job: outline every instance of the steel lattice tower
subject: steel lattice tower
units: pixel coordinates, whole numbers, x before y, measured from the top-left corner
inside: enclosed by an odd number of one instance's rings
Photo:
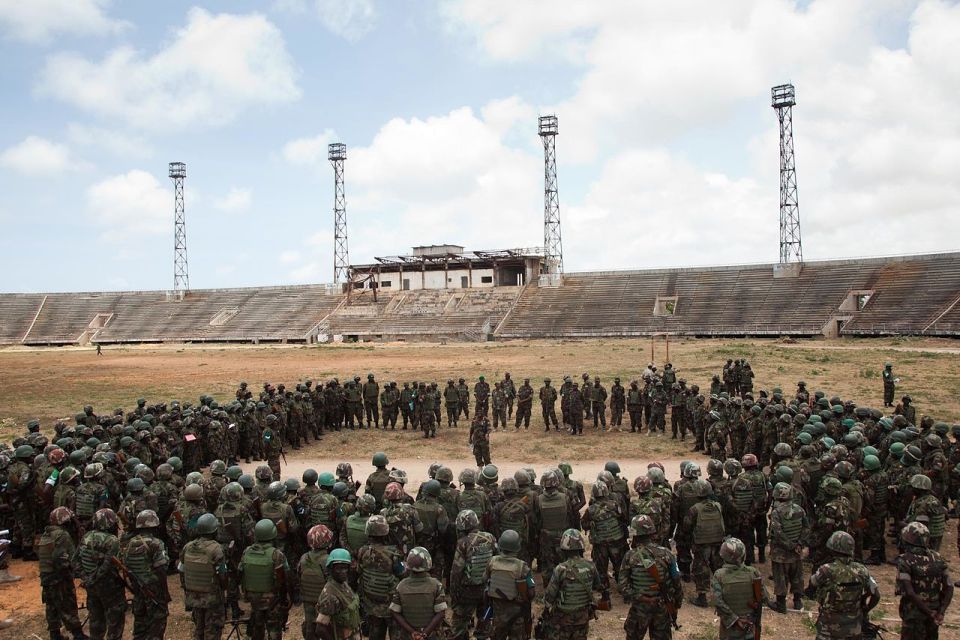
[[[798,203],[792,117],[792,108],[795,104],[795,89],[791,83],[772,87],[772,107],[776,110],[780,128],[780,251],[779,262],[783,264],[794,262],[803,263],[800,222]]]
[[[338,283],[348,278],[348,270],[349,264],[346,207],[344,184],[344,162],[346,158],[346,145],[342,143],[333,143],[328,145],[328,157],[334,169],[335,183],[334,222],[334,283]]]
[[[174,293],[182,295],[189,291],[189,282],[185,222],[184,183],[186,175],[185,162],[170,162],[169,167],[169,177],[173,180],[175,193],[174,276]]]
[[[558,134],[558,120],[555,115],[539,116],[539,135],[542,139],[544,151],[544,247],[545,273],[563,273],[563,260],[557,178],[555,139]]]

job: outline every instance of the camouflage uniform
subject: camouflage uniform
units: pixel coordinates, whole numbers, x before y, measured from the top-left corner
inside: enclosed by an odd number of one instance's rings
[[[470,624],[476,619],[475,638],[482,639],[488,637],[489,627],[488,621],[483,620],[485,575],[487,567],[496,549],[496,541],[493,536],[485,531],[473,530],[460,537],[456,545],[451,572],[450,585],[453,613],[452,623],[454,640],[468,640]]]
[[[490,392],[490,385],[481,377],[475,385],[474,387],[475,409],[475,414],[487,415],[488,411],[488,403]]]
[[[458,419],[461,413],[468,419],[470,418],[469,413],[469,402],[470,392],[468,387],[463,379],[460,379],[457,384],[457,388],[459,396]]]
[[[275,548],[268,542],[256,542],[245,550],[239,566],[244,595],[252,610],[247,628],[247,637],[253,640],[281,640],[289,610],[290,568],[283,552]],[[278,576],[282,577],[283,583],[278,582]]]
[[[531,602],[533,597],[535,582],[529,565],[524,561],[516,557],[514,549],[519,542],[518,536],[509,534],[512,545],[507,545],[507,536],[501,536],[500,540],[501,554],[492,558],[485,572],[486,595],[491,607],[493,620],[491,636],[494,640],[528,640],[527,626],[531,623]]]
[[[589,622],[593,614],[593,592],[602,591],[603,585],[600,576],[592,562],[580,556],[575,555],[564,560],[554,568],[544,594],[544,625],[546,629],[546,636],[554,640],[586,640],[589,630]]]
[[[641,640],[648,632],[651,640],[669,640],[672,636],[673,619],[668,607],[675,611],[682,605],[683,597],[680,575],[675,558],[668,548],[656,545],[647,534],[625,555],[619,572],[618,585],[621,593],[630,606],[624,626],[627,640]],[[651,519],[649,526],[653,529],[654,525]]]
[[[443,392],[444,404],[447,413],[448,427],[455,427],[457,423],[460,410],[460,397],[458,389],[454,385],[453,380],[448,380],[448,383]]]
[[[341,583],[334,579],[330,579],[326,583],[316,605],[318,615],[316,620],[317,624],[332,625],[334,632],[332,636],[338,640],[361,640],[360,629],[361,618],[359,600],[357,595],[346,582]]]
[[[496,382],[492,395],[492,413],[493,421],[492,428],[496,431],[500,426],[507,428],[506,399],[506,395],[503,390],[500,382]],[[479,412],[475,416],[474,422],[479,421],[482,417]]]
[[[545,431],[549,431],[552,422],[555,429],[559,429],[555,410],[555,406],[558,395],[556,389],[550,385],[549,379],[546,379],[543,386],[539,390],[538,395],[541,405],[542,417],[545,427]]]
[[[82,539],[78,549],[78,554],[80,561],[82,583],[86,591],[86,605],[89,615],[89,630],[91,640],[121,640],[125,623],[126,604],[124,586],[112,562],[112,558],[118,558],[120,550],[119,540],[114,534],[103,531],[90,531]]]
[[[850,556],[843,556],[823,565],[811,576],[810,584],[816,591],[816,596],[819,603],[819,614],[816,622],[817,640],[832,640],[836,638],[860,638],[862,623],[866,616],[861,606],[862,599],[866,596],[879,598],[877,584],[863,565],[852,559],[853,541],[849,534],[843,534],[849,537]]]
[[[622,517],[620,503],[613,497],[608,495],[602,498],[594,498],[591,502],[581,521],[583,529],[589,533],[592,546],[591,551],[591,558],[599,573],[605,588],[609,587],[609,570],[612,566],[614,581],[618,579],[621,563],[625,552],[626,542],[621,524]]]
[[[789,489],[784,485],[777,485],[782,497],[778,499],[770,514],[770,558],[772,565],[775,594],[779,603],[785,601],[788,590],[794,595],[795,603],[800,597],[804,589],[802,558],[802,542],[808,539],[810,531],[810,523],[804,510],[798,505],[786,498]]]
[[[357,563],[359,592],[364,613],[369,627],[368,636],[371,640],[385,640],[392,618],[389,607],[391,596],[403,573],[402,558],[396,547],[385,545],[375,540],[360,548],[356,555]]]
[[[121,550],[121,560],[130,572],[146,590],[134,595],[132,609],[134,620],[133,637],[148,640],[159,640],[165,637],[167,622],[169,597],[166,586],[166,572],[169,562],[169,558],[163,542],[149,533],[139,532]]]
[[[225,556],[221,545],[211,537],[201,537],[186,544],[180,552],[180,566],[183,574],[184,596],[184,604],[190,612],[195,626],[194,633],[195,640],[217,640],[221,638],[225,622],[224,591],[222,586],[228,571]]]
[[[938,552],[926,549],[927,530],[915,524],[911,524],[903,530],[901,537],[905,549],[897,559],[897,593],[901,596],[899,606],[899,614],[902,621],[901,636],[902,640],[938,640],[939,627],[932,617],[937,614],[943,615],[949,605],[953,591],[946,563]],[[910,592],[921,602],[922,606],[909,596]]]
[[[389,607],[391,612],[404,618],[408,624],[416,630],[421,631],[428,626],[436,614],[443,613],[447,610],[446,597],[442,583],[423,571],[416,571],[399,583],[393,593]],[[411,636],[397,623],[391,637],[400,640],[412,640]],[[435,632],[427,636],[426,640],[438,640],[445,637],[445,624],[441,623]]]
[[[768,598],[760,573],[757,569],[743,564],[745,548],[736,538],[730,538],[724,544],[721,550],[725,564],[714,572],[711,584],[716,610],[720,620],[719,637],[723,640],[752,640],[760,635],[760,616],[762,609]]]
[[[626,391],[620,382],[620,378],[616,378],[610,390],[611,418],[610,423],[612,427],[621,427],[623,415],[626,405]]]
[[[366,420],[366,425],[369,429],[372,421],[375,428],[379,428],[379,407],[378,403],[380,395],[380,387],[372,375],[368,375],[368,381],[362,385],[362,390],[363,402]]]
[[[477,466],[482,467],[491,463],[489,435],[489,424],[485,416],[474,419],[470,431],[470,442]],[[494,414],[496,417],[496,408]]]
[[[515,428],[519,429],[522,424],[528,430],[531,417],[533,397],[534,390],[529,383],[529,379],[526,379],[517,392],[516,398],[517,402],[517,411],[515,424]]]
[[[45,606],[45,613],[47,628],[52,638],[61,638],[61,623],[77,638],[84,638],[77,610],[76,591],[74,581],[75,546],[70,533],[60,525],[49,524],[40,537],[37,547],[42,601]]]

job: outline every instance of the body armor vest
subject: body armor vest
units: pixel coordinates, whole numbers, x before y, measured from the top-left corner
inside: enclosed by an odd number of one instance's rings
[[[358,630],[361,624],[360,605],[358,596],[350,590],[349,586],[333,583],[332,590],[341,606],[340,610],[331,618],[338,630]]]
[[[697,513],[697,521],[693,533],[694,544],[718,544],[723,541],[725,531],[723,521],[721,510],[717,503],[710,501],[705,501],[693,507]]]
[[[799,544],[803,526],[803,511],[795,505],[789,503],[789,506],[778,510],[781,516],[781,526],[784,537],[789,544],[794,545]]]
[[[518,500],[513,499],[506,502],[503,506],[500,512],[499,522],[501,531],[512,530],[517,532],[522,540],[527,539],[527,511],[524,505]]]
[[[567,504],[567,500],[565,496],[557,491],[553,493],[545,493],[538,498],[541,516],[541,525],[544,530],[554,532],[558,532],[563,530],[568,527],[569,522]]]
[[[617,515],[613,506],[607,502],[599,503],[599,508],[593,516],[591,523],[591,538],[594,543],[607,543],[619,540],[623,537],[623,532]]]
[[[224,545],[228,545],[232,540],[236,545],[240,546],[243,539],[242,523],[244,512],[243,507],[235,503],[224,503],[217,509],[215,514],[219,522],[219,527],[217,535],[218,541]]]
[[[517,587],[517,582],[525,578],[522,574],[524,562],[518,558],[501,555],[491,559],[489,567],[490,577],[487,589],[487,595],[491,598],[510,601],[516,601],[520,595]]]
[[[98,495],[101,495],[103,491],[103,486],[96,483],[91,482],[81,484],[76,491],[76,502],[77,516],[84,519],[92,518],[96,511],[98,506]]]
[[[850,480],[843,484],[843,490],[849,502],[853,519],[859,518],[863,508],[862,491],[862,487],[858,481]]]
[[[396,590],[399,597],[403,616],[414,629],[421,629],[427,626],[434,616],[434,602],[436,591],[436,583],[425,574],[421,574],[404,580],[398,585]]]
[[[431,541],[436,538],[437,518],[437,513],[436,509],[440,506],[437,502],[424,500],[415,502],[413,506],[417,512],[420,520],[423,525],[423,531],[417,536]]]
[[[398,581],[391,571],[382,569],[372,563],[366,563],[361,566],[360,588],[365,597],[376,603],[387,603]],[[393,559],[385,549],[374,548],[373,552],[386,558],[392,564]]]
[[[461,492],[458,499],[458,504],[459,510],[463,510],[468,509],[473,511],[481,521],[486,512],[484,498],[486,494],[476,489],[468,489]]]
[[[277,540],[284,540],[286,537],[286,526],[281,527],[280,524],[284,519],[285,511],[283,508],[284,503],[279,501],[269,500],[261,504],[261,513],[262,517],[271,520],[277,527]]]
[[[272,592],[274,585],[274,575],[273,546],[257,544],[246,549],[242,557],[243,571],[243,587],[247,592],[256,593],[267,593]]]
[[[41,576],[50,575],[56,573],[53,554],[55,549],[58,530],[52,529],[48,527],[40,537],[37,552],[39,563],[39,572]]]
[[[347,519],[345,527],[346,533],[346,543],[349,549],[354,553],[367,543],[368,539],[365,531],[366,523],[370,516],[356,513],[350,515]]]
[[[753,490],[752,484],[745,478],[741,479],[738,478],[733,485],[732,494],[732,502],[737,511],[742,514],[748,513],[752,508],[754,503]]]
[[[829,582],[820,587],[820,593],[827,593],[826,597],[821,603],[821,612],[834,615],[846,620],[858,620],[860,616],[860,604],[863,594],[863,584],[858,580],[848,564],[840,572],[839,577],[836,570],[831,573]]]
[[[473,586],[483,584],[485,571],[493,555],[495,543],[491,534],[484,532],[476,532],[471,535],[471,539],[467,545],[469,556],[465,558],[464,577],[464,583]]]
[[[81,569],[85,583],[89,583],[98,571],[104,559],[103,547],[105,546],[106,538],[107,534],[95,531],[86,534],[79,549],[79,554]]]
[[[940,555],[931,551],[923,551],[918,554],[916,549],[912,555],[916,557],[926,556],[927,561],[923,563],[910,563],[910,572],[914,591],[934,612],[939,609],[941,597],[941,577],[947,569],[946,565]]]
[[[755,611],[751,606],[754,602],[753,579],[753,573],[745,566],[736,567],[726,566],[719,571],[717,576],[722,585],[723,600],[736,615],[740,617],[750,615]]]
[[[130,541],[125,558],[125,564],[128,570],[136,579],[142,583],[152,583],[156,581],[156,577],[153,572],[150,560],[148,557],[149,549],[147,542],[144,538],[137,536]]]
[[[334,518],[332,514],[336,509],[336,498],[331,494],[322,491],[313,495],[307,496],[309,509],[309,526],[311,527],[317,524],[323,524],[334,530]]]
[[[874,489],[873,511],[883,513],[888,504],[888,482],[881,478],[872,484]]]
[[[315,550],[306,553],[302,562],[300,576],[301,594],[303,602],[307,603],[316,604],[328,578],[324,572],[324,566],[328,555],[326,551]]]
[[[591,563],[581,558],[577,558],[564,562],[561,566],[565,567],[564,576],[559,595],[559,600],[556,606],[562,613],[572,613],[581,611],[592,603],[592,580]]]
[[[212,557],[210,544],[219,547],[219,543],[211,540],[200,539],[189,543],[184,547],[184,584],[187,591],[207,594],[212,593],[217,589],[215,569],[211,562]]]
[[[378,505],[382,504],[384,491],[389,481],[389,476],[388,472],[379,470],[374,472],[369,478],[370,486],[370,492],[375,498]]]
[[[931,537],[939,537],[943,536],[945,528],[945,517],[944,510],[938,499],[932,495],[927,495],[917,499],[913,513],[913,520],[916,520],[918,514],[926,514],[928,519],[927,524]]]
[[[649,550],[640,546],[637,550],[641,559],[641,564],[631,566],[630,571],[630,583],[635,596],[656,597],[660,595],[660,586],[653,574],[653,568],[656,566],[655,559]],[[662,581],[665,576],[661,576]]]

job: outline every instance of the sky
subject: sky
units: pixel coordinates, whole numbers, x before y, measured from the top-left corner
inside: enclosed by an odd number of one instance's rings
[[[117,0],[0,0],[0,269],[0,292],[171,289],[173,278],[173,187],[167,175],[169,161],[185,161],[187,241],[191,288],[323,283],[333,278],[333,171],[325,156],[328,142],[347,144],[346,191],[351,263],[408,252],[413,245],[453,243],[477,250],[543,245],[543,154],[536,116],[556,113],[559,198],[565,269],[575,271],[773,262],[778,258],[778,127],[769,88],[787,82],[795,84],[794,133],[804,258],[810,260],[955,250],[960,231],[960,4],[943,0],[603,0],[325,0],[121,2]]]

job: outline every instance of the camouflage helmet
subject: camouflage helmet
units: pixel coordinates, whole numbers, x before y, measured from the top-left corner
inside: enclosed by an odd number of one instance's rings
[[[451,469],[444,466],[440,466],[436,472],[435,479],[442,483],[449,483],[453,481],[453,473]]]
[[[500,483],[500,487],[501,491],[505,494],[514,494],[519,491],[519,487],[516,481],[513,477],[508,477],[503,479]]]
[[[530,478],[528,474],[522,469],[518,469],[514,474],[514,478],[518,485],[518,487],[525,487],[530,485]]]
[[[392,502],[398,502],[403,500],[405,495],[402,486],[396,482],[391,482],[386,485],[383,495],[384,500]]]
[[[104,508],[98,510],[94,515],[92,521],[93,528],[98,531],[109,532],[114,532],[117,530],[119,521],[115,512],[109,508]]]
[[[848,533],[844,531],[835,531],[829,538],[826,544],[827,549],[835,553],[849,556],[853,556],[855,544],[853,537]]]
[[[521,542],[519,534],[515,531],[511,529],[507,529],[499,536],[498,545],[502,552],[515,554],[519,552],[521,548]]]
[[[648,515],[641,515],[635,516],[632,520],[629,527],[631,535],[644,537],[655,535],[657,532],[657,528],[652,518]]]
[[[871,455],[865,455],[863,461],[863,466],[864,470],[869,471],[875,471],[880,469],[881,465],[879,458],[875,455],[869,454]]]
[[[914,521],[907,524],[901,531],[901,540],[908,545],[919,547],[927,547],[929,540],[929,529],[924,523]]]
[[[126,485],[126,490],[131,493],[140,493],[144,491],[145,485],[144,480],[138,477],[134,477],[127,480]]]
[[[929,491],[932,489],[932,482],[930,478],[923,474],[914,474],[910,480],[910,485],[914,490]]]
[[[64,461],[66,457],[65,451],[61,448],[58,447],[51,450],[47,454],[47,458],[50,463],[54,465],[58,465]]]
[[[255,476],[257,480],[264,482],[268,482],[272,481],[273,477],[273,473],[268,465],[259,465],[255,471]]]
[[[424,573],[430,571],[433,563],[431,555],[427,549],[418,546],[411,549],[406,558],[406,566],[409,571],[416,573]]]
[[[773,499],[779,501],[784,501],[792,499],[792,488],[788,483],[782,482],[778,482],[773,489]]]
[[[307,534],[307,543],[311,550],[325,549],[329,547],[333,540],[333,533],[326,525],[318,524],[310,528]]]
[[[653,467],[648,469],[647,474],[653,484],[657,485],[661,485],[666,483],[665,475],[663,470],[657,467]]]
[[[613,475],[613,474],[606,470],[603,470],[598,473],[597,477],[597,481],[604,482],[608,488],[615,486],[616,480]]]
[[[210,513],[204,513],[198,518],[196,528],[197,526],[197,532],[202,535],[216,533],[219,523],[216,516]]]
[[[61,506],[52,510],[49,517],[49,523],[52,525],[61,526],[69,522],[73,519],[74,515],[72,511],[69,508]]]
[[[141,465],[136,472],[136,477],[141,479],[146,485],[152,484],[155,478],[155,472],[149,466],[145,465]]]
[[[441,493],[441,487],[439,482],[435,480],[431,479],[422,485],[422,490],[424,495],[435,497],[439,497]]]
[[[746,548],[744,544],[740,539],[733,537],[729,537],[724,540],[720,547],[719,553],[722,560],[727,563],[739,565],[743,563],[746,555]]]
[[[572,467],[569,463],[565,462],[561,462],[558,466],[559,471],[566,477],[569,477],[573,471]]]
[[[80,479],[80,471],[73,467],[66,467],[60,474],[57,480],[63,484],[68,484],[75,480]]]
[[[595,482],[591,490],[591,495],[593,499],[602,499],[608,497],[610,492],[608,485],[604,482],[599,480]]]
[[[773,452],[777,456],[786,458],[787,457],[791,457],[793,454],[793,449],[788,443],[780,442],[775,445]]]
[[[158,466],[156,470],[156,477],[158,480],[165,481],[170,480],[173,476],[173,467],[168,463],[163,463]]]
[[[384,516],[380,515],[371,515],[365,525],[365,532],[367,536],[380,537],[385,537],[389,535],[390,529],[389,524]]]
[[[188,502],[194,503],[202,501],[204,497],[203,488],[197,484],[191,484],[183,489],[183,498]]]
[[[719,460],[715,459],[710,459],[707,465],[707,471],[709,476],[713,476],[722,475],[724,470],[723,462]]]
[[[479,528],[479,519],[476,513],[469,509],[464,509],[459,512],[456,518],[455,525],[457,530],[462,531],[471,531]]]
[[[848,480],[853,476],[854,468],[852,464],[846,460],[842,460],[835,465],[834,469],[840,480]]]
[[[376,510],[376,499],[371,494],[365,494],[358,497],[356,503],[357,510],[362,515],[368,515],[374,513]]]
[[[407,474],[404,470],[400,469],[393,469],[389,472],[389,476],[390,481],[395,482],[403,486],[408,482],[408,478]],[[333,479],[333,475],[329,474],[331,479]]]
[[[565,551],[570,550],[584,550],[585,546],[582,534],[579,530],[571,528],[564,531],[561,537],[560,544],[560,549]]]
[[[269,500],[283,500],[286,493],[286,487],[282,482],[274,481],[269,484],[266,494]]]
[[[225,502],[240,502],[243,498],[243,487],[237,482],[230,482],[225,485],[222,494]]]
[[[135,525],[137,529],[154,528],[160,526],[160,521],[156,512],[150,509],[143,510],[137,515]]]
[[[696,489],[696,493],[698,498],[708,498],[714,495],[713,486],[706,480],[701,479],[697,481]]]
[[[733,458],[729,458],[724,463],[724,470],[727,476],[732,479],[738,476],[742,473],[742,466],[740,462]]]
[[[690,462],[683,468],[682,473],[684,478],[692,479],[699,478],[701,471],[699,465],[693,462]]]
[[[226,463],[222,460],[218,460],[211,461],[210,466],[210,473],[217,476],[226,474],[227,467]]]
[[[341,478],[348,477],[352,477],[352,467],[350,463],[346,462],[339,462],[336,468],[336,475]]]
[[[477,473],[475,469],[471,468],[464,468],[460,473],[458,478],[460,483],[466,485],[472,485],[476,484],[477,478]]]
[[[86,465],[84,469],[84,479],[95,479],[101,476],[104,472],[104,467],[102,463],[97,462]]]
[[[275,524],[269,519],[264,518],[257,522],[254,528],[255,540],[258,542],[266,542],[274,540],[277,535],[277,529]]]
[[[561,475],[556,469],[547,469],[541,477],[541,485],[544,489],[557,488],[561,485]]]
[[[826,495],[833,496],[839,496],[842,492],[842,485],[839,479],[827,476],[821,481],[821,489]]]
[[[922,460],[923,456],[919,448],[913,445],[911,445],[906,447],[902,455],[902,462],[908,466],[918,463]]]
[[[652,488],[652,480],[646,475],[641,475],[634,480],[633,487],[636,493],[640,495],[648,493]]]
[[[167,463],[172,467],[174,471],[179,471],[182,467],[182,460],[176,456],[172,456],[167,459]]]

